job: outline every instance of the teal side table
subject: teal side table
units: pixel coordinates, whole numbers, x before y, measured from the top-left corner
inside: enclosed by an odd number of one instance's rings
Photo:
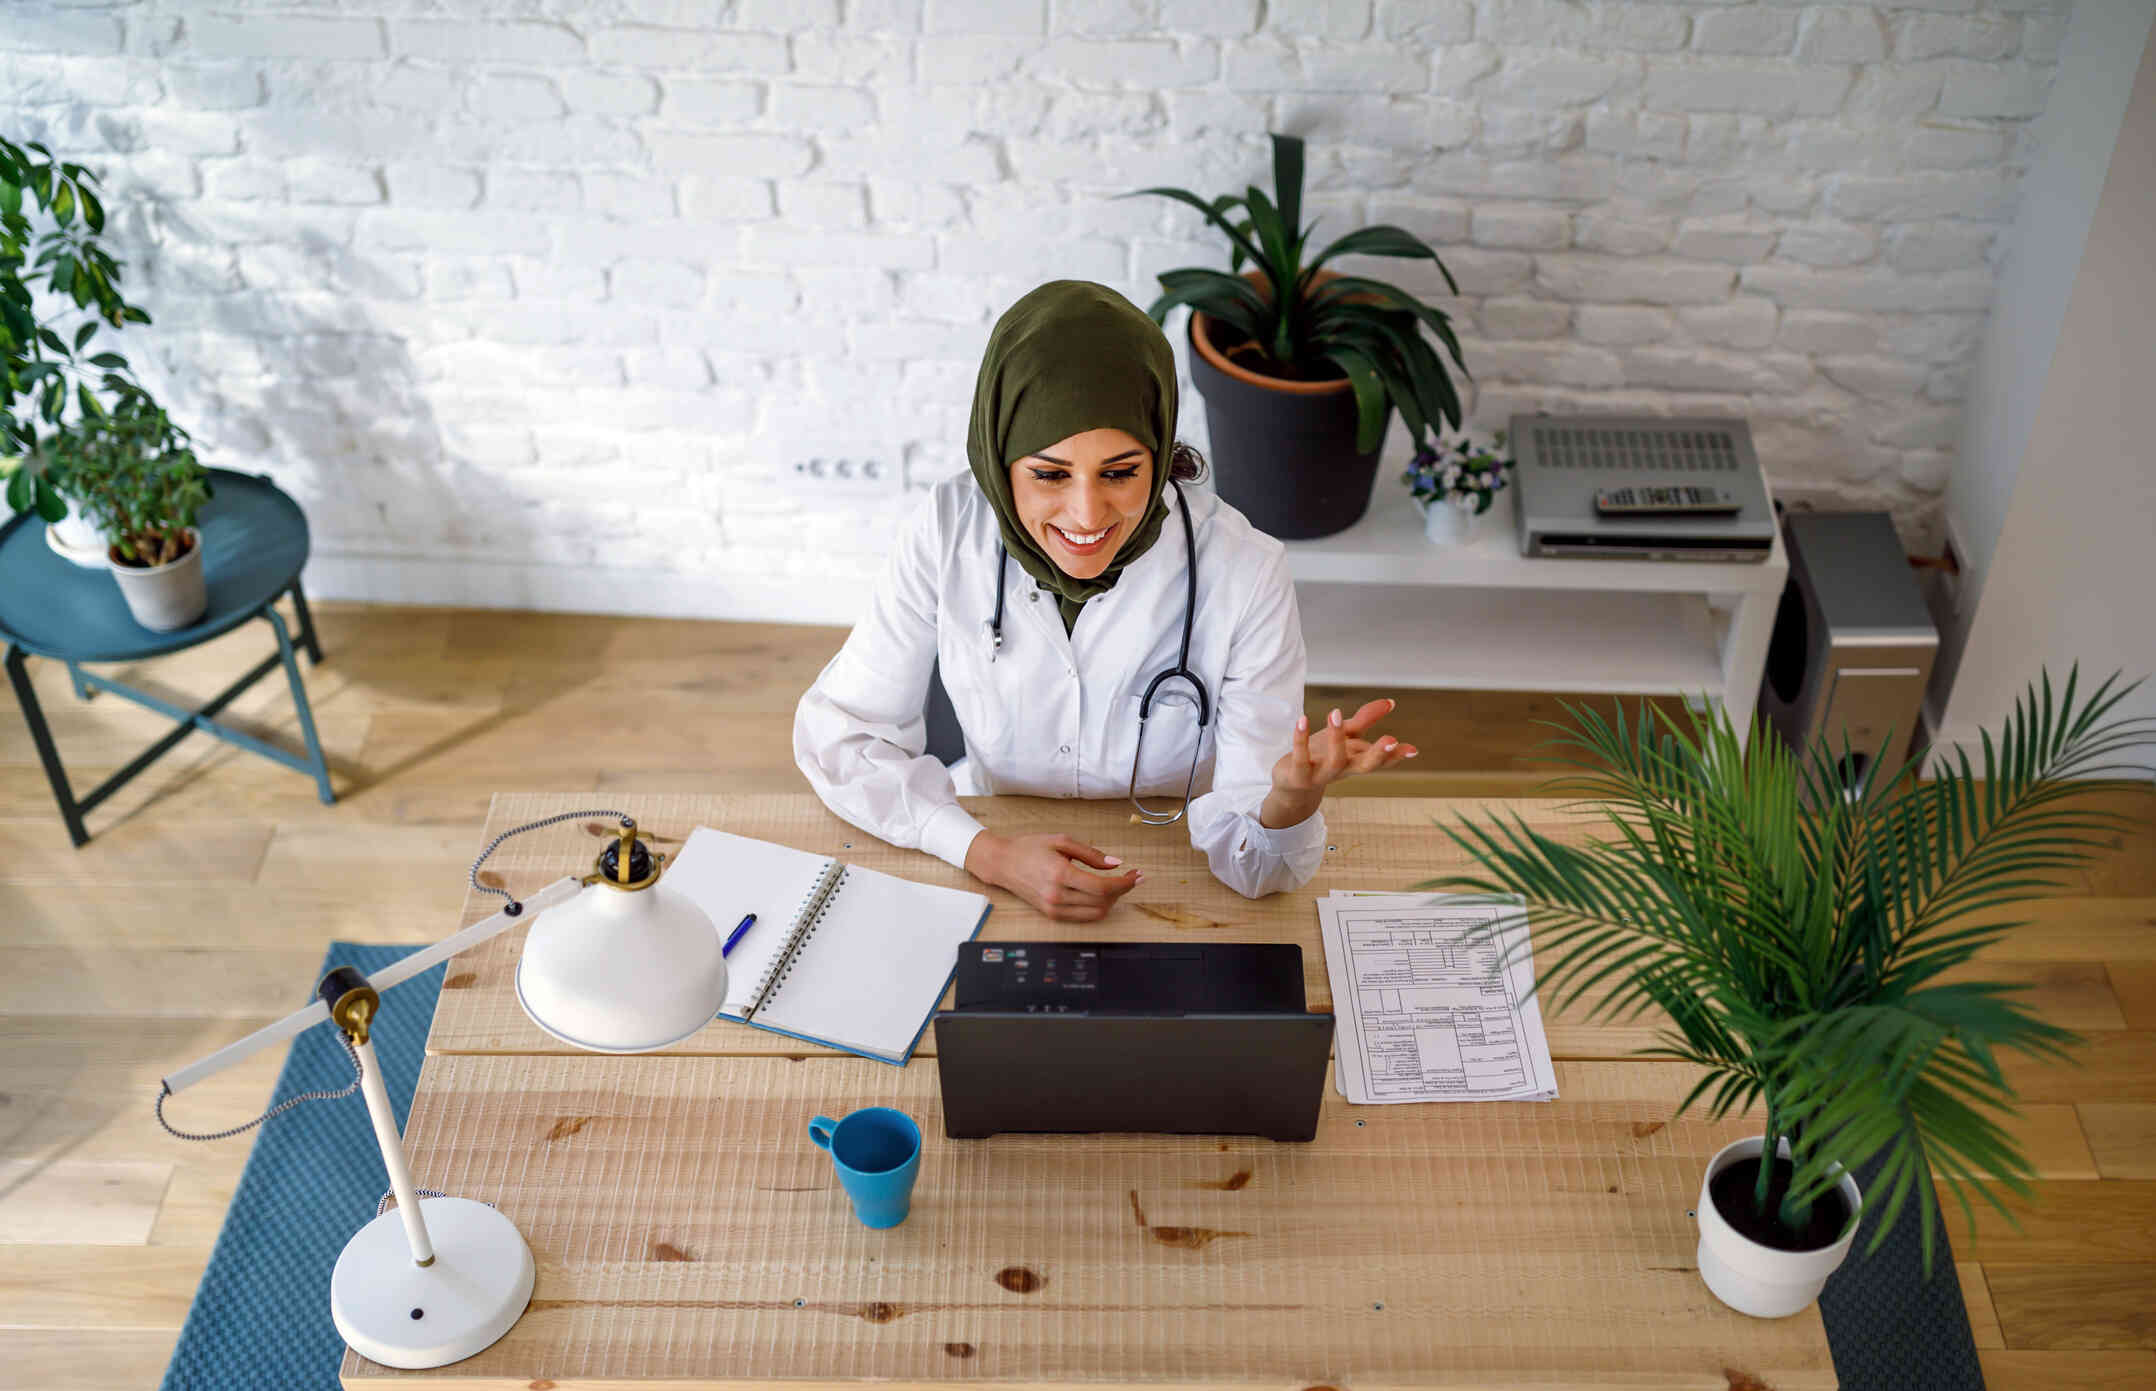
[[[335,802],[290,632],[273,603],[289,592],[299,625],[298,644],[317,665],[323,657],[299,579],[311,545],[306,519],[295,502],[265,477],[212,468],[213,498],[198,515],[209,607],[200,621],[182,630],[157,634],[136,624],[111,576],[73,565],[47,546],[44,522],[33,513],[19,514],[0,529],[0,639],[7,642],[6,669],[72,841],[78,848],[90,839],[82,817],[196,729],[314,777],[321,802]],[[78,699],[108,691],[176,721],[178,726],[80,799],[73,794],[27,671],[28,654],[66,663]],[[256,619],[268,622],[278,650],[204,705],[189,711],[80,667],[83,662],[131,662],[187,649]],[[287,677],[307,750],[303,759],[213,719],[232,700],[281,665]]]

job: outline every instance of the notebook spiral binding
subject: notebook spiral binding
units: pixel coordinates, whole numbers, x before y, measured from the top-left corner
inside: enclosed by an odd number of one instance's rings
[[[783,951],[773,958],[759,982],[753,999],[743,1013],[744,1020],[753,1020],[757,1012],[783,984],[801,948],[816,931],[829,904],[841,886],[848,866],[835,859],[828,864],[796,911],[792,933]]]

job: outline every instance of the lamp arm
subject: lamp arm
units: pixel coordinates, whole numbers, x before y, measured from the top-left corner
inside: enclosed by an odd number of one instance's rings
[[[522,920],[526,911],[540,911],[566,899],[579,889],[578,879],[566,877],[547,886],[520,904],[516,903],[439,942],[403,958],[366,978],[378,994],[456,955],[480,945]],[[286,1041],[330,1017],[328,1006],[318,999],[303,1008],[162,1078],[162,1095],[174,1094],[269,1047]]]

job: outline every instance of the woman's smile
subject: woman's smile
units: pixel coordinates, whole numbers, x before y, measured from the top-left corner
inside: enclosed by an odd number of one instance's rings
[[[1091,532],[1081,532],[1050,523],[1045,528],[1067,550],[1075,556],[1090,556],[1096,554],[1105,547],[1118,528],[1117,524],[1112,524],[1105,529]]]
[[[1153,463],[1148,450],[1124,430],[1106,427],[1081,432],[1009,465],[1013,508],[1022,527],[1061,572],[1083,580],[1105,573],[1146,514],[1153,500]]]

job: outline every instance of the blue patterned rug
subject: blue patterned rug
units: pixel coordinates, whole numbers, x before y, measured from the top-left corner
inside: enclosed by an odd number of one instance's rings
[[[1860,1255],[1876,1230],[1875,1213],[1865,1214],[1849,1257],[1828,1281],[1819,1301],[1841,1391],[1983,1391],[1985,1386],[1947,1232],[1948,1216],[1944,1214],[1934,1236],[1932,1273],[1928,1281],[1923,1275],[1923,1243],[1919,1213],[1913,1196],[1880,1249],[1867,1258]],[[1877,1178],[1876,1161],[1855,1173],[1861,1190],[1870,1193]]]
[[[341,1100],[307,1101],[261,1126],[162,1383],[162,1391],[337,1391],[344,1344],[333,1323],[328,1289],[337,1257],[352,1234],[372,1218],[388,1182],[363,1097],[356,1093]],[[438,965],[387,992],[371,1035],[400,1130],[407,1118],[444,972]],[[295,1039],[269,1105],[302,1091],[342,1088],[352,1080],[351,1064],[333,1024],[312,1027]],[[295,1009],[332,965],[350,965],[370,975],[419,948],[407,946],[370,946],[336,941],[311,981],[294,983]],[[184,1092],[167,1102],[166,1114],[180,1129],[209,1129],[189,1122]]]

